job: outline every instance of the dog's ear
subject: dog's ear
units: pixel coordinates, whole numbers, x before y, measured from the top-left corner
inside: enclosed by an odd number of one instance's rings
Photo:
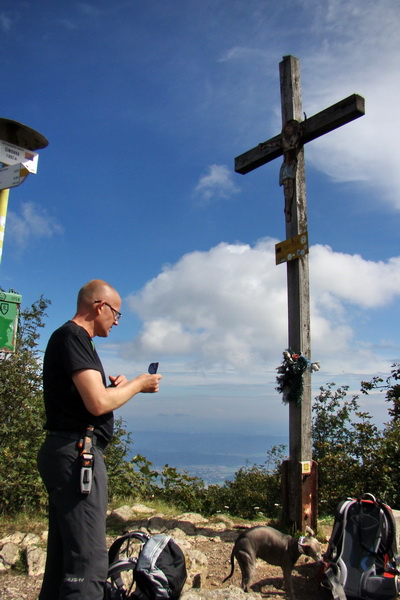
[[[306,532],[309,536],[314,537],[315,535],[314,531],[308,526],[306,526],[306,530],[305,530]]]

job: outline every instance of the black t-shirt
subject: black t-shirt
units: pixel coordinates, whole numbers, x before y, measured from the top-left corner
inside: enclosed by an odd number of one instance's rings
[[[72,321],[68,321],[51,335],[45,352],[43,368],[43,383],[45,407],[47,420],[44,427],[49,430],[83,432],[89,424],[94,426],[96,435],[100,436],[106,443],[112,439],[114,418],[112,412],[99,416],[94,416],[87,410],[79,393],[72,380],[73,372],[84,369],[92,369],[100,372],[105,387],[106,379],[102,364],[94,346],[93,341],[85,329]]]

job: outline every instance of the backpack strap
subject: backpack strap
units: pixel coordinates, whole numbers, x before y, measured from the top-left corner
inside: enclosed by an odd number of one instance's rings
[[[147,533],[139,531],[133,531],[135,532],[130,532],[116,539],[111,546],[108,553],[109,565],[112,565],[119,557],[119,552],[122,545],[127,541],[129,545],[129,540],[136,539],[140,541],[142,545],[148,541],[150,537]]]
[[[330,585],[332,594],[333,600],[347,600],[345,592],[343,587],[334,571],[333,567],[337,565],[330,564],[326,570],[324,574],[328,580]]]
[[[377,500],[375,496],[373,494],[369,493],[365,493],[361,495],[361,500],[363,499],[370,500],[375,503],[377,502]]]
[[[137,587],[146,597],[155,600],[168,600],[171,596],[171,591],[168,578],[163,569],[156,565],[157,560],[171,539],[170,536],[162,534],[155,534],[146,544],[139,555],[137,562],[135,571]]]
[[[145,549],[140,554],[138,560],[138,568],[149,569],[154,566],[159,556],[168,543],[171,539],[171,537],[167,535],[161,534],[156,534],[149,539]]]

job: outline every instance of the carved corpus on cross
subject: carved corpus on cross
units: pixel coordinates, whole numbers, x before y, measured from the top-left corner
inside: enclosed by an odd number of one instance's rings
[[[284,159],[280,170],[279,183],[283,187],[285,203],[286,241],[294,243],[305,234],[307,240],[307,220],[304,154],[303,145],[365,114],[364,100],[361,96],[354,94],[309,118],[304,118],[301,95],[299,59],[286,55],[280,65],[281,108],[282,114],[282,132],[276,136],[235,158],[235,171],[243,175],[283,155]],[[283,506],[285,519],[303,532],[307,524],[315,530],[317,523],[317,466],[312,459],[311,375],[307,371],[303,376],[303,392],[301,404],[289,406],[289,460],[285,461],[283,479]],[[311,359],[308,247],[306,251],[287,260],[288,318],[288,347],[295,353],[302,353],[307,359]]]

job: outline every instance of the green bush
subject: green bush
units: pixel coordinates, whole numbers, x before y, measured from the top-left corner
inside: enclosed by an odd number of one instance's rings
[[[3,514],[12,514],[24,509],[35,508],[46,503],[46,494],[36,466],[36,456],[44,437],[43,425],[45,418],[42,399],[41,360],[37,342],[39,337],[38,328],[44,327],[44,315],[49,302],[42,297],[30,307],[21,311],[15,352],[11,354],[2,354],[0,362],[0,505]]]
[[[388,421],[381,432],[373,423],[369,413],[360,411],[358,395],[348,396],[348,386],[336,387],[333,382],[321,387],[313,405],[313,458],[318,463],[319,477],[319,514],[333,514],[338,502],[344,498],[370,492],[394,507],[400,507],[400,370],[400,364],[394,364],[387,378],[374,377],[370,382],[361,382],[361,394],[383,391],[388,407]],[[276,517],[281,501],[281,467],[285,446],[276,446],[267,451],[265,463],[242,466],[235,474],[234,479],[221,486],[214,485],[206,487],[201,479],[166,464],[160,473],[154,469],[151,462],[141,455],[131,456],[132,438],[121,419],[116,419],[115,437],[106,452],[111,500],[119,497],[144,500],[155,499],[172,505],[183,511],[197,511],[209,516],[222,512],[249,519],[263,515],[269,517]],[[36,467],[36,455],[44,437],[43,426],[45,418],[42,394],[42,358],[38,348],[39,330],[44,327],[45,312],[50,302],[42,297],[36,302],[21,312],[15,353],[1,355],[0,360],[0,508],[2,515],[11,515],[23,510],[38,510],[46,505],[47,497]]]
[[[152,463],[141,455],[137,455],[129,459],[131,447],[133,443],[131,433],[126,430],[122,418],[115,419],[113,440],[108,447],[105,453],[105,460],[108,474],[109,494],[110,500],[118,497],[141,498],[154,496],[155,482],[158,477],[158,472],[151,469]]]
[[[239,469],[235,474],[234,480],[225,482],[224,487],[228,493],[224,496],[225,506],[229,507],[229,513],[233,515],[248,519],[253,519],[261,514],[269,516],[275,515],[281,503],[281,469],[278,464],[272,471],[267,461],[264,465],[247,465]],[[276,452],[277,447],[273,447],[270,453]],[[279,447],[283,450],[284,446]]]
[[[318,463],[319,491],[319,514],[333,514],[338,502],[349,496],[356,497],[366,492],[370,492],[392,506],[400,506],[400,477],[398,467],[400,456],[400,446],[399,437],[400,429],[399,410],[400,402],[399,398],[400,386],[396,383],[400,378],[399,364],[393,364],[391,373],[385,381],[377,377],[370,382],[361,382],[361,393],[366,394],[373,390],[386,391],[386,402],[393,404],[388,410],[390,419],[381,432],[373,423],[371,415],[367,412],[360,411],[358,394],[348,398],[348,386],[336,387],[333,382],[322,388],[313,405],[313,458]]]
[[[160,487],[157,488],[156,496],[166,502],[175,506],[184,511],[197,512],[201,512],[202,508],[202,496],[204,492],[204,481],[198,477],[190,476],[186,471],[180,472],[177,469],[166,464],[163,468],[160,477]]]

